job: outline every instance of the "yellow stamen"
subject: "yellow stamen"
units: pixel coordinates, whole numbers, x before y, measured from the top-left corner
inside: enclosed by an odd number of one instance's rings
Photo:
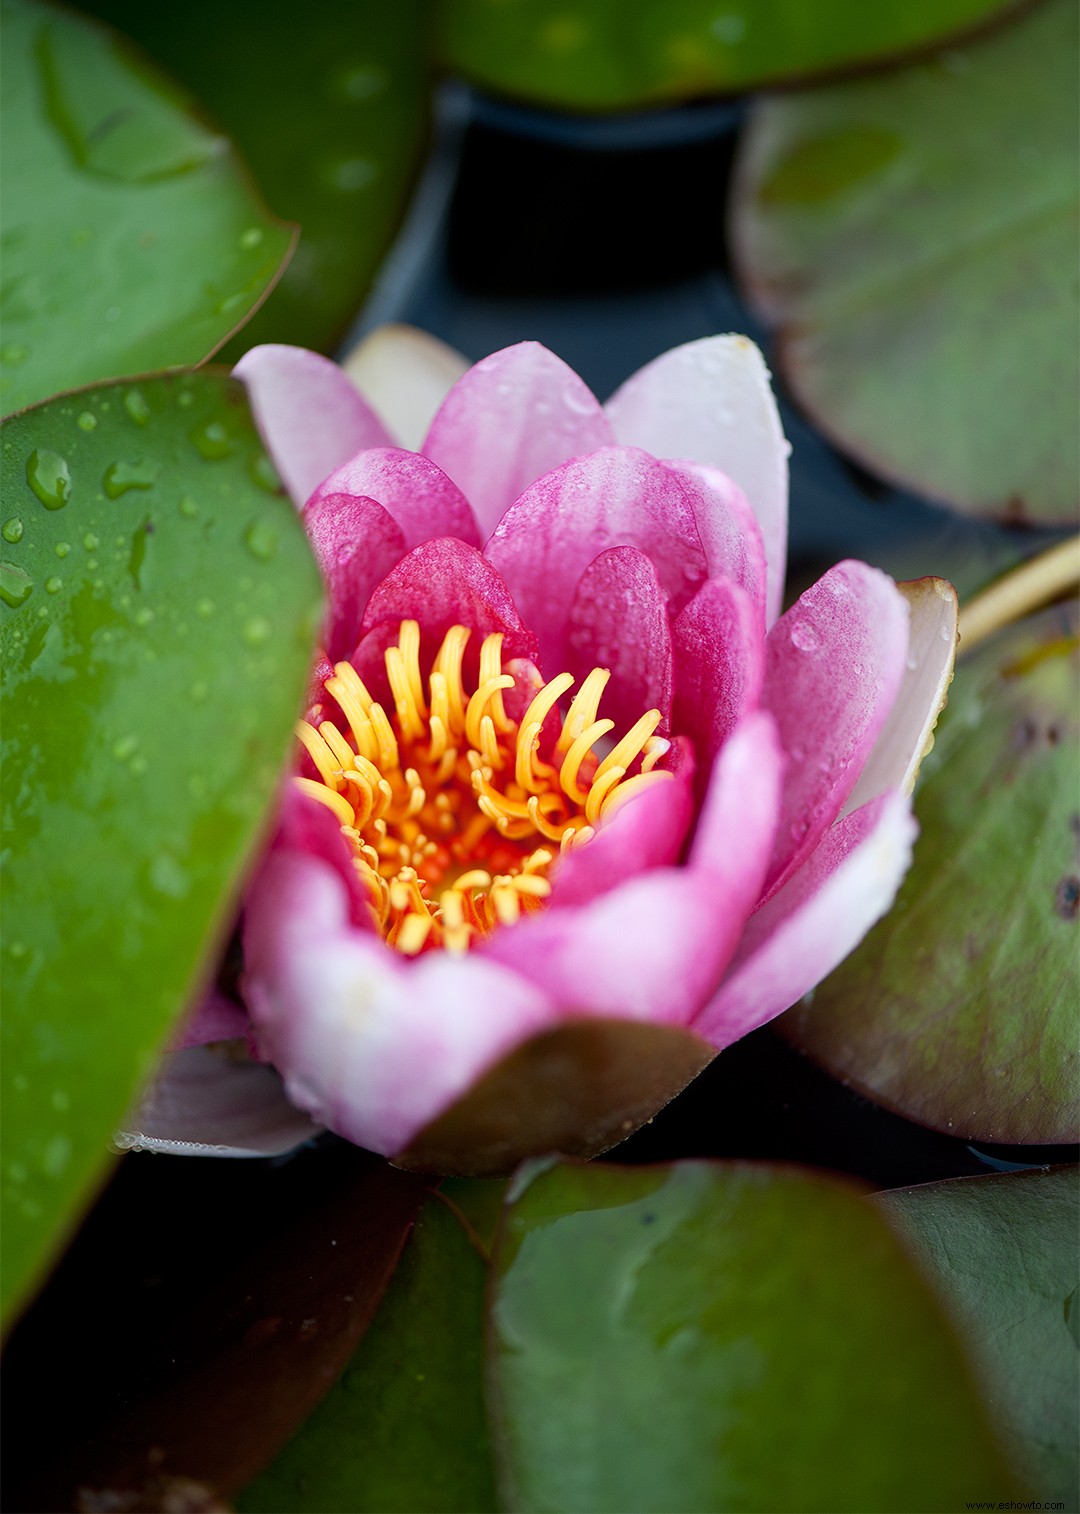
[[[585,802],[586,792],[580,788],[577,779],[582,760],[599,738],[614,728],[614,721],[605,719],[592,724],[572,743],[560,769],[559,780],[562,787],[572,800],[579,804]]]
[[[334,790],[316,781],[301,777],[294,777],[293,782],[301,792],[314,799],[332,811],[345,826],[353,826],[355,819],[354,809],[345,798]]]
[[[324,783],[333,790],[340,792],[343,787],[341,764],[324,738],[306,721],[301,720],[296,723],[295,733],[308,752]]]

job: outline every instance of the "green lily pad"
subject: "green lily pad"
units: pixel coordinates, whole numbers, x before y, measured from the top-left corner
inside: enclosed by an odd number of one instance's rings
[[[240,1511],[299,1511],[390,1514],[471,1512],[477,1514],[496,1509],[491,1455],[483,1399],[482,1336],[485,1263],[447,1207],[434,1197],[426,1204],[378,1315],[341,1380],[268,1470],[237,1499]]]
[[[926,758],[916,808],[921,827],[913,865],[892,911],[813,996],[778,1021],[783,1033],[832,1073],[906,1117],[969,1139],[1049,1143],[1076,1140],[1078,1105],[1076,1010],[1077,916],[1080,899],[1075,614],[1054,608],[1000,633],[959,664],[933,752]]]
[[[1013,8],[1007,0],[884,0],[869,6],[854,0],[816,0],[809,20],[804,0],[651,0],[516,0],[443,0],[443,50],[448,65],[483,86],[545,105],[582,110],[612,110],[756,88],[765,83],[876,61],[932,44],[978,25]]]
[[[330,351],[360,305],[405,210],[426,142],[429,92],[425,0],[395,0],[394,4],[355,5],[354,0],[312,0],[300,15],[293,0],[268,0],[247,17],[215,0],[185,0],[185,5],[147,5],[144,0],[89,0],[85,7],[133,37],[203,101],[245,152],[274,211],[302,225],[298,251],[267,306],[229,349],[233,358],[258,341],[287,342]]]
[[[37,0],[5,0],[3,7],[3,344],[0,348],[0,400],[8,412],[53,393],[112,376],[201,361],[214,351],[263,299],[288,255],[294,231],[268,216],[228,141],[192,115],[191,102],[134,51],[101,26]]]
[[[490,1342],[492,1405],[505,1506],[525,1511],[814,1510],[935,1510],[964,1507],[964,1500],[1007,1497],[1008,1476],[1001,1468],[956,1342],[934,1301],[879,1215],[849,1185],[788,1169],[696,1162],[653,1168],[555,1165],[519,1180],[496,1253]]]
[[[308,669],[321,606],[320,582],[296,513],[280,493],[256,435],[242,385],[208,372],[97,386],[26,411],[3,426],[0,607],[4,678],[5,965],[3,1233],[5,1300],[19,1300],[102,1175],[109,1141],[173,1020],[202,982],[235,905],[237,889],[277,786]]]
[[[1078,459],[1074,404],[1078,380],[1077,179],[1075,157],[1077,10],[1068,0],[1050,0],[1011,27],[932,60],[879,76],[764,100],[753,115],[738,168],[733,245],[744,284],[766,319],[778,326],[778,365],[799,402],[837,443],[874,471],[967,512],[1029,522],[1069,523],[1075,518]]]
[[[993,1410],[1015,1462],[1044,1503],[1060,1500],[1060,1507],[1075,1512],[1080,1498],[1076,1421],[1080,1398],[1080,1359],[1075,1332],[1077,1287],[1076,1241],[1080,1223],[1080,1191],[1076,1167],[947,1181],[883,1194],[874,1199],[939,1288],[978,1359]]]

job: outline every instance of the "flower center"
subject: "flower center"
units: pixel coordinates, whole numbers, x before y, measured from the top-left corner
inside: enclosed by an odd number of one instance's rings
[[[601,758],[592,748],[615,727],[596,713],[610,673],[597,667],[584,679],[563,717],[557,705],[575,683],[565,672],[538,688],[519,723],[508,716],[503,697],[517,682],[502,666],[502,633],[488,634],[481,646],[477,688],[469,694],[463,685],[462,660],[471,630],[455,624],[445,635],[423,688],[418,622],[406,620],[384,659],[395,708],[390,714],[372,697],[350,662],[339,662],[324,686],[343,712],[345,724],[298,722],[297,734],[320,776],[292,781],[338,816],[377,926],[389,944],[410,955],[435,946],[462,953],[474,939],[541,906],[552,888],[546,875],[558,852],[588,843],[598,821],[647,786],[670,779],[671,773],[652,770],[670,744],[654,735],[661,713],[650,709]]]

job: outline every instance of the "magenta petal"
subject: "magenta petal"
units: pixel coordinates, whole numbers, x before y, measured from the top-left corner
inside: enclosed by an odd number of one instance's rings
[[[788,495],[788,453],[766,366],[757,347],[744,336],[726,335],[694,341],[666,352],[630,377],[605,405],[618,441],[641,447],[661,458],[688,458],[721,469],[744,492],[761,526],[768,565],[768,622],[779,614],[786,567]]]
[[[891,792],[846,816],[829,830],[812,856],[749,921],[726,981],[692,1027],[720,1050],[790,1007],[836,967],[889,908],[908,865],[917,828],[906,796]]]
[[[373,590],[406,551],[402,530],[383,507],[372,499],[318,491],[314,493],[303,511],[305,528],[328,590],[329,605],[323,632],[324,647],[333,662],[348,656],[356,644],[365,607]]]
[[[262,1049],[282,1073],[292,1102],[347,1139],[388,1156],[406,1147],[414,1135],[464,1093],[487,1068],[529,1036],[555,1022],[555,1010],[539,991],[512,973],[473,954],[458,959],[440,951],[413,962],[348,926],[343,890],[335,874],[316,859],[281,853],[273,855],[256,880],[246,911],[247,994]]]
[[[760,526],[743,492],[720,470],[696,463],[667,461],[665,465],[681,479],[693,493],[695,516],[710,578],[725,578],[740,586],[754,606],[764,635],[766,621],[767,571],[765,552]]]
[[[780,825],[767,887],[773,890],[800,865],[844,806],[895,700],[904,673],[908,644],[909,610],[906,602],[889,576],[862,563],[848,560],[835,566],[799,598],[767,635],[761,703],[774,714],[789,761]]]
[[[648,709],[659,708],[665,731],[670,723],[673,679],[671,638],[666,601],[650,559],[634,547],[617,547],[600,554],[584,571],[569,611],[565,645],[567,670],[583,680],[594,667],[608,668],[612,676],[603,694],[599,714],[616,722],[613,736],[618,737]]]
[[[245,1037],[250,1027],[248,1016],[242,1007],[226,997],[215,987],[210,987],[193,1009],[177,1026],[169,1042],[169,1050],[174,1051]]]
[[[368,497],[382,505],[401,529],[406,548],[410,549],[436,537],[453,536],[477,547],[480,541],[476,523],[468,502],[455,484],[432,462],[418,454],[395,448],[375,447],[353,456],[320,484],[314,497],[343,494]]]
[[[745,714],[757,705],[764,673],[764,635],[759,611],[742,588],[721,578],[706,582],[676,620],[672,629],[675,671],[674,729],[691,736],[707,774],[711,761]]]
[[[337,364],[324,357],[301,348],[272,344],[252,348],[233,369],[234,376],[245,383],[259,432],[292,500],[301,507],[317,485],[331,472],[363,448],[393,445],[392,437]]]
[[[532,482],[569,459],[612,443],[610,424],[589,388],[565,363],[537,342],[524,342],[494,353],[469,369],[449,392],[433,421],[422,449],[458,484],[470,500],[484,535],[490,534],[511,502]]]
[[[582,574],[601,552],[618,546],[634,546],[650,558],[672,613],[679,611],[705,577],[705,561],[694,514],[695,490],[676,474],[640,450],[626,448],[608,448],[567,463],[533,484],[508,510],[485,548],[485,555],[502,573],[526,620],[538,636],[544,670],[550,674],[563,666],[566,618]]]

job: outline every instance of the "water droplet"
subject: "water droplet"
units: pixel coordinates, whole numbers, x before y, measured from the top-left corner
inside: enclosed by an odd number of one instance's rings
[[[22,520],[17,517],[12,517],[3,526],[2,531],[3,539],[12,544],[18,543],[23,536],[24,528]]]
[[[198,503],[190,495],[186,495],[179,501],[179,510],[181,514],[187,518],[193,518],[197,516],[199,509]]]
[[[10,943],[9,952],[12,958],[21,959],[27,955],[27,948],[24,942],[18,941]]]
[[[194,404],[195,396],[190,390],[182,389],[177,395],[177,405],[181,408],[188,409]]]
[[[112,756],[120,761],[128,761],[134,754],[138,746],[138,736],[129,733],[115,742],[112,748]]]
[[[209,691],[208,686],[205,682],[200,680],[195,682],[191,687],[189,692],[191,700],[195,703],[202,703],[206,700]]]
[[[54,510],[62,508],[67,502],[71,493],[71,478],[66,460],[57,453],[47,449],[36,449],[30,456],[27,463],[27,480],[41,502],[47,509]]]
[[[154,859],[149,872],[151,886],[158,892],[172,898],[183,898],[190,889],[189,877],[177,859],[166,853],[161,853]]]
[[[198,601],[195,606],[196,614],[202,618],[207,619],[213,616],[216,610],[216,607],[212,599],[204,598]]]
[[[97,425],[97,419],[90,411],[84,411],[79,416],[77,420],[77,424],[83,431],[88,432],[93,431]]]
[[[50,1139],[43,1152],[41,1160],[42,1169],[49,1177],[59,1177],[67,1165],[71,1155],[72,1147],[70,1139],[62,1134],[57,1134]]]
[[[250,295],[244,291],[240,291],[224,298],[217,305],[216,312],[221,315],[229,315],[237,311],[250,302]]]
[[[132,460],[119,460],[109,465],[103,476],[102,482],[105,492],[110,499],[116,499],[132,489],[147,489],[152,487],[160,470],[160,465],[151,459],[140,458]]]
[[[136,625],[142,627],[149,625],[154,619],[154,611],[148,607],[144,606],[139,609],[133,618]]]
[[[112,323],[119,319],[121,313],[121,307],[113,305],[105,310],[104,319],[107,323]]]
[[[219,460],[231,454],[233,447],[232,441],[224,425],[218,420],[210,420],[195,426],[189,434],[189,439],[201,455],[208,460]]]
[[[807,621],[797,621],[791,626],[790,637],[793,646],[801,652],[810,653],[818,650],[821,642],[815,628]]]
[[[7,1169],[9,1177],[13,1183],[22,1183],[27,1181],[28,1175],[27,1170],[23,1164],[18,1162],[11,1162]]]
[[[145,426],[151,418],[151,410],[144,396],[140,390],[136,388],[127,392],[124,398],[124,407],[131,419],[141,426]]]
[[[25,602],[32,592],[33,582],[28,574],[13,564],[0,561],[0,597],[10,608],[17,608]]]
[[[250,524],[245,534],[245,543],[253,556],[264,561],[270,561],[275,555],[279,546],[280,534],[278,528],[269,520],[261,519]]]
[[[361,65],[347,68],[341,71],[334,82],[334,94],[351,103],[362,103],[368,101],[385,92],[389,83],[388,75],[381,69],[368,65]]]
[[[48,594],[54,595],[62,589],[63,585],[63,579],[57,576],[53,576],[46,580],[44,587]]]
[[[260,227],[252,227],[245,230],[239,238],[239,244],[242,249],[249,250],[256,248],[263,242],[264,234]]]
[[[331,160],[322,166],[321,176],[326,186],[343,194],[355,194],[369,186],[378,177],[379,167],[373,160],[361,156]]]
[[[146,759],[142,755],[137,755],[131,759],[129,767],[130,773],[135,776],[141,776],[145,774],[148,769],[148,764]]]
[[[264,454],[260,454],[252,462],[250,471],[253,479],[257,485],[275,494],[281,491],[281,480],[270,459]]]
[[[718,15],[709,25],[709,31],[716,40],[729,45],[736,44],[741,41],[745,33],[746,25],[744,18],[736,13]]]
[[[70,1106],[70,1100],[68,1094],[61,1090],[55,1090],[51,1096],[51,1102],[54,1109],[61,1113],[67,1111]]]
[[[71,551],[71,547],[69,543],[65,541],[60,541],[55,544],[54,549],[54,553],[58,558],[63,559],[67,557]]]
[[[100,544],[99,539],[93,532],[87,532],[83,538],[83,545],[86,550],[91,551],[96,550]]]
[[[0,349],[0,361],[12,366],[16,366],[22,363],[29,355],[29,348],[22,343],[6,343]]]
[[[243,628],[242,634],[245,644],[253,648],[260,646],[266,642],[272,633],[271,623],[265,617],[253,616],[247,620]]]

